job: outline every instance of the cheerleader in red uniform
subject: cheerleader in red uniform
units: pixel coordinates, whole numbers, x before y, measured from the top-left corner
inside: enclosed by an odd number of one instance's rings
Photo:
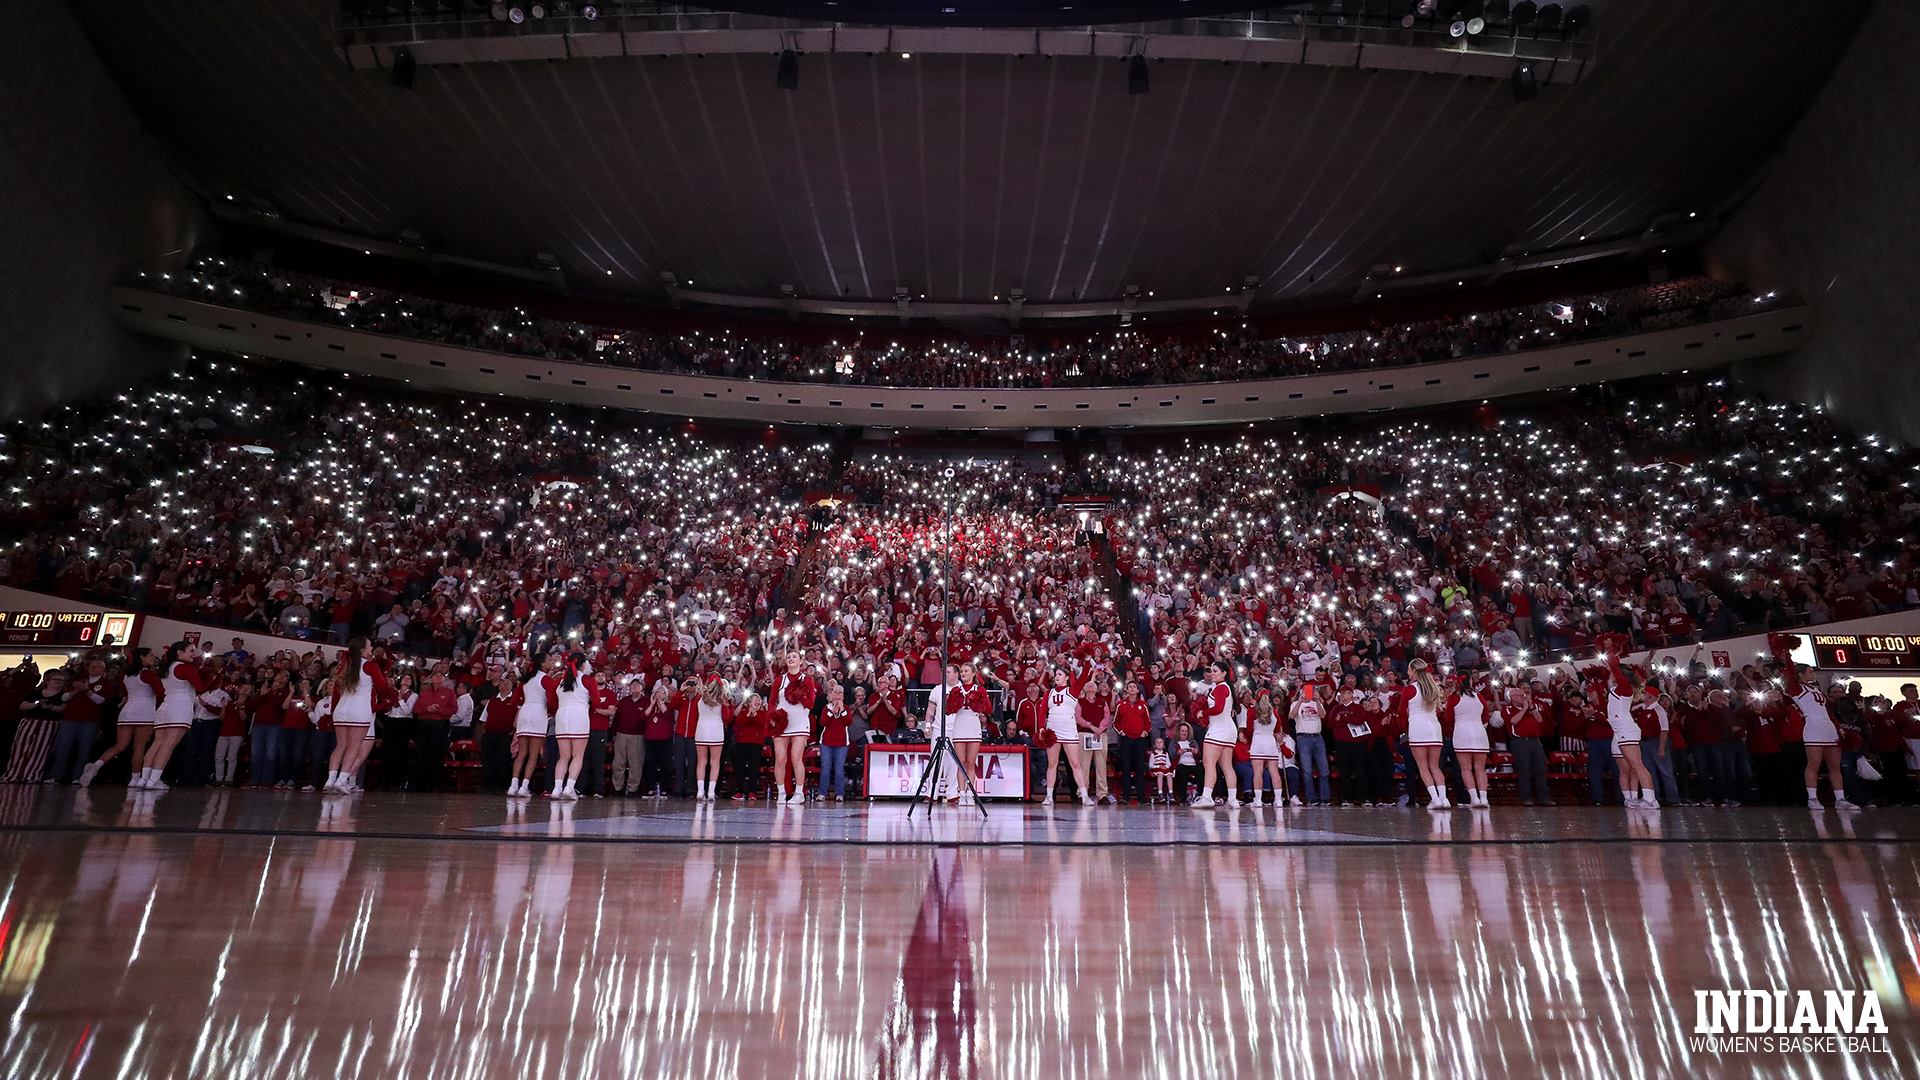
[[[192,725],[194,705],[200,695],[211,689],[213,684],[204,677],[199,667],[200,650],[197,642],[179,641],[168,648],[160,665],[161,697],[155,721],[153,742],[140,774],[129,784],[130,788],[160,791],[169,790],[161,777],[179,743]]]
[[[712,677],[699,687],[697,699],[693,704],[695,723],[694,735],[696,756],[695,775],[697,801],[714,801],[717,797],[717,783],[728,729],[734,724],[732,710],[725,699],[725,686],[718,677]]]
[[[1491,693],[1475,677],[1469,677],[1465,686],[1450,697],[1447,708],[1451,718],[1453,747],[1467,791],[1470,807],[1489,808],[1486,765],[1490,749],[1488,726],[1503,724],[1501,712]]]
[[[1632,677],[1622,668],[1618,656],[1607,654],[1605,673],[1607,701],[1606,717],[1613,734],[1613,753],[1620,763],[1619,772],[1624,804],[1629,808],[1650,809],[1659,805],[1653,789],[1652,777],[1642,758],[1639,725],[1632,714],[1633,707],[1650,693],[1637,674]]]
[[[583,653],[576,651],[567,656],[562,671],[542,679],[549,713],[552,717],[557,754],[549,797],[565,801],[576,801],[579,797],[576,786],[591,728],[591,705],[598,688],[592,670]]]
[[[136,781],[142,776],[145,757],[154,731],[160,698],[163,692],[159,671],[160,657],[148,648],[135,649],[135,675],[125,680],[125,699],[116,723],[116,739],[113,746],[83,769],[80,779],[81,786],[89,786],[102,768],[121,753],[131,751],[131,778]]]
[[[1214,778],[1217,773],[1227,792],[1226,807],[1237,808],[1241,805],[1237,796],[1237,777],[1234,767],[1234,755],[1239,741],[1239,728],[1231,688],[1227,683],[1225,663],[1215,660],[1204,671],[1204,686],[1198,702],[1206,732],[1204,736],[1201,795],[1190,805],[1203,808],[1214,806]]]
[[[532,797],[531,782],[540,767],[551,717],[545,689],[546,680],[559,671],[559,658],[550,655],[543,660],[521,686],[520,703],[515,719],[514,736],[508,797],[527,798]]]
[[[770,699],[782,719],[774,737],[775,761],[775,781],[780,801],[790,805],[804,805],[806,800],[804,752],[811,730],[811,709],[818,695],[818,688],[812,677],[803,671],[804,659],[799,651],[787,653],[785,670],[775,674]]]
[[[1789,639],[1784,636],[1772,636],[1769,640],[1773,655],[1780,665],[1786,696],[1799,710],[1803,719],[1803,742],[1807,759],[1803,778],[1809,809],[1823,809],[1818,790],[1820,772],[1824,764],[1833,791],[1835,810],[1849,811],[1861,809],[1846,798],[1842,765],[1839,731],[1828,710],[1826,696],[1817,686],[1804,680],[1803,666],[1793,662],[1789,655]]]
[[[1409,666],[1410,684],[1392,692],[1394,700],[1405,708],[1408,742],[1421,782],[1429,793],[1429,809],[1450,809],[1445,777],[1440,765],[1443,731],[1439,715],[1445,704],[1445,696],[1429,664],[1423,659],[1414,659]]]
[[[1081,708],[1078,696],[1066,669],[1059,666],[1054,669],[1053,684],[1046,697],[1045,726],[1037,737],[1045,751],[1047,766],[1042,805],[1051,806],[1056,785],[1059,760],[1064,746],[1074,782],[1084,804],[1092,805],[1093,801],[1086,775],[1086,766],[1080,741]]]
[[[397,696],[380,666],[370,658],[368,638],[357,636],[350,640],[332,679],[333,690],[329,698],[336,740],[328,764],[328,775],[323,790],[330,793],[351,794],[359,790],[355,781],[372,747],[375,736],[374,716]]]
[[[970,661],[959,665],[957,685],[944,689],[941,705],[948,710],[948,734],[960,759],[963,773],[970,785],[966,791],[950,798],[970,805],[978,795],[977,761],[984,734],[984,720],[992,711],[991,696],[981,681],[982,676],[998,683],[996,678]]]

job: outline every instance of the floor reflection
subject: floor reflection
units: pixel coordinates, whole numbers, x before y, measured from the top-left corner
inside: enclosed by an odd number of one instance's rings
[[[571,1075],[986,1077],[1241,1076],[1297,1072],[1406,1076],[1916,1075],[1920,848],[1888,844],[1729,846],[1662,844],[1097,848],[947,848],[450,842],[300,837],[0,833],[0,1011],[9,1019],[0,1064],[6,1077],[212,1075],[233,1077]],[[1845,1059],[1703,1057],[1689,1052],[1694,988],[1873,989],[1887,1011],[1893,1054]],[[567,808],[533,805],[524,815],[564,829]]]

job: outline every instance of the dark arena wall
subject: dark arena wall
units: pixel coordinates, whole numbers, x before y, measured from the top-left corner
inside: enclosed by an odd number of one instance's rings
[[[5,328],[5,378],[0,381],[0,415],[17,415],[133,380],[143,370],[179,351],[176,347],[127,333],[107,319],[109,285],[130,261],[186,253],[199,238],[203,213],[178,182],[64,4],[10,4],[0,42],[0,249],[0,326]]]
[[[1707,250],[1715,269],[1759,286],[1788,285],[1819,307],[1822,315],[1807,346],[1794,353],[1746,365],[1741,375],[1772,393],[1827,405],[1860,426],[1910,443],[1920,438],[1920,364],[1915,364],[1915,342],[1920,340],[1920,274],[1913,255],[1920,245],[1920,79],[1913,57],[1920,46],[1920,3],[1883,2],[1873,5],[1853,44],[1772,163],[1750,199]]]

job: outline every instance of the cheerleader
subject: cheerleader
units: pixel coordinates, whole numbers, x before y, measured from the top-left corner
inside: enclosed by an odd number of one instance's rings
[[[546,676],[542,681],[547,707],[553,717],[553,726],[558,752],[549,797],[572,802],[578,799],[576,784],[582,766],[584,749],[591,730],[591,705],[597,686],[592,669],[583,653],[575,651],[568,656],[561,672]]]
[[[1205,667],[1203,691],[1198,700],[1200,714],[1206,729],[1203,742],[1201,792],[1191,805],[1202,808],[1214,807],[1214,778],[1217,774],[1226,791],[1226,807],[1237,808],[1241,805],[1237,795],[1237,778],[1234,768],[1235,748],[1239,741],[1239,730],[1231,688],[1226,681],[1226,667],[1222,661],[1214,660]]]
[[[1452,743],[1469,799],[1469,807],[1489,808],[1486,765],[1490,747],[1488,724],[1502,724],[1501,714],[1489,691],[1479,684],[1478,678],[1470,678],[1462,691],[1449,697],[1448,710],[1452,723]]]
[[[1410,685],[1396,689],[1392,696],[1406,708],[1408,742],[1421,782],[1429,793],[1429,809],[1450,809],[1445,777],[1439,765],[1444,737],[1439,714],[1445,704],[1445,696],[1429,664],[1423,659],[1414,659],[1409,666]]]
[[[374,716],[378,710],[376,702],[383,704],[392,699],[395,693],[384,672],[370,657],[368,638],[357,635],[349,641],[332,678],[332,691],[326,695],[336,739],[328,764],[328,775],[323,790],[330,793],[351,794],[359,790],[355,781],[371,750],[375,736]]]
[[[1605,674],[1607,698],[1606,718],[1612,733],[1612,752],[1619,766],[1618,770],[1624,805],[1630,808],[1657,808],[1659,804],[1654,793],[1652,778],[1642,759],[1639,724],[1632,714],[1633,706],[1643,700],[1648,692],[1638,675],[1630,677],[1616,656],[1609,654],[1606,658]]]
[[[725,699],[725,686],[717,676],[700,685],[695,705],[696,719],[694,735],[696,756],[695,775],[697,801],[715,801],[718,778],[728,729],[733,720],[732,711]]]
[[[983,720],[993,709],[988,689],[979,682],[982,676],[998,684],[999,679],[970,662],[959,664],[957,684],[950,684],[939,691],[941,707],[947,710],[948,735],[960,760],[962,775],[968,786],[965,792],[949,796],[949,801],[971,805],[978,793],[977,762],[983,738]]]
[[[1262,803],[1261,794],[1264,778],[1270,782],[1277,808],[1285,804],[1287,787],[1281,765],[1282,753],[1277,731],[1279,719],[1270,696],[1263,691],[1256,700],[1250,721],[1251,731],[1249,754],[1251,767],[1250,804],[1258,808]]]
[[[803,657],[797,650],[787,654],[785,671],[776,673],[769,697],[781,719],[774,738],[775,760],[774,775],[779,801],[793,805],[804,805],[806,800],[804,751],[812,729],[811,716],[812,707],[818,696],[818,688],[811,675],[803,672]]]
[[[1083,804],[1093,806],[1093,800],[1086,776],[1086,767],[1080,740],[1081,709],[1079,700],[1066,668],[1056,667],[1053,674],[1053,685],[1046,698],[1046,723],[1042,740],[1048,762],[1042,806],[1051,806],[1056,785],[1059,759],[1064,746],[1072,775]]]
[[[1770,638],[1773,654],[1780,665],[1786,696],[1799,710],[1803,718],[1803,740],[1806,762],[1803,778],[1809,809],[1822,809],[1818,789],[1821,767],[1825,765],[1834,797],[1834,809],[1844,811],[1861,809],[1846,798],[1838,729],[1828,709],[1826,696],[1818,687],[1804,680],[1806,668],[1793,662],[1788,654],[1788,643],[1784,637]]]
[[[161,777],[175,750],[193,724],[194,706],[200,695],[213,687],[199,670],[200,650],[197,642],[179,641],[168,648],[159,667],[162,688],[154,725],[153,741],[140,774],[128,784],[130,788],[158,791],[169,790]]]
[[[515,721],[512,769],[510,775],[509,797],[531,797],[531,782],[540,765],[550,718],[544,681],[559,670],[558,659],[550,655],[524,682],[521,688],[522,700]]]
[[[158,668],[160,658],[149,649],[141,648],[134,651],[135,676],[124,681],[125,696],[117,721],[115,743],[100,758],[84,767],[79,778],[80,787],[89,786],[103,767],[120,754],[131,750],[131,778],[138,780],[153,732],[162,689]]]

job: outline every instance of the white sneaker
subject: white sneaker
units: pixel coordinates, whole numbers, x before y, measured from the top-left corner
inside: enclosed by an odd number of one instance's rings
[[[1080,800],[1083,806],[1092,806],[1096,805],[1096,801],[1089,795],[1083,793]]]
[[[1429,804],[1429,810],[1448,810],[1453,808],[1453,804],[1449,801],[1445,799],[1440,800]]]
[[[1307,805],[1302,798],[1298,796],[1293,796],[1290,800],[1289,805],[1294,808],[1303,808]]]
[[[1863,809],[1860,805],[1852,803],[1843,796],[1835,801],[1834,809],[1841,811],[1859,811]]]
[[[140,772],[135,772],[131,776],[127,785],[129,790],[145,790],[147,787],[147,782],[144,776]]]
[[[149,781],[143,785],[143,790],[162,792],[170,790],[170,786],[163,781],[158,779],[154,779]]]
[[[1049,795],[1042,799],[1040,805],[1044,807],[1052,807],[1054,804],[1053,796]]]
[[[1818,798],[1812,798],[1807,801],[1807,808],[1816,810],[1825,809],[1825,807]]]
[[[1228,797],[1224,803],[1224,807],[1230,809],[1240,809],[1249,804],[1244,803],[1236,797]]]
[[[1639,797],[1635,794],[1623,794],[1623,807],[1628,808],[1636,808],[1639,804]]]
[[[1197,808],[1213,808],[1216,804],[1210,793],[1201,795],[1188,805]]]
[[[80,787],[89,787],[101,769],[101,762],[93,761],[84,766],[76,783]]]

